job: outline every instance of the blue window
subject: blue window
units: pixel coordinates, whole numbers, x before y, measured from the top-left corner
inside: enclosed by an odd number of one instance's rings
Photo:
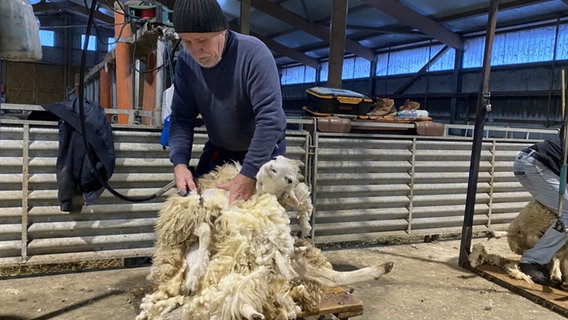
[[[112,51],[116,46],[115,38],[113,37],[109,37],[108,39],[107,37],[107,42],[108,52]]]
[[[90,51],[95,51],[96,49],[96,37],[92,35],[88,37],[89,38],[87,50]],[[83,49],[85,45],[86,36],[85,35],[81,35],[81,49]]]
[[[39,34],[40,42],[42,46],[50,47],[54,47],[55,43],[54,39],[55,35],[55,32],[51,30],[39,30]]]
[[[381,76],[416,73],[421,69],[437,54],[444,48],[443,44],[429,46],[382,53],[377,56],[377,64],[375,72],[377,76]],[[433,64],[429,67],[428,71],[452,70],[454,68],[455,54],[455,49],[450,48]]]
[[[559,26],[559,32],[558,41],[556,49],[556,60],[568,60],[568,24],[563,24]]]
[[[345,58],[344,61],[342,71],[342,79],[347,79],[368,78],[370,75],[370,61],[360,57],[354,57],[350,58]]]
[[[453,70],[455,65],[455,54],[456,52],[454,48],[449,48],[441,57],[429,67],[428,71],[434,71]],[[445,47],[442,45],[438,45],[436,46],[432,46],[432,51],[430,55],[431,59],[434,56]]]
[[[281,70],[281,85],[292,84],[307,83],[311,83],[315,82],[315,77],[316,73],[314,68],[304,65],[299,66],[287,67]]]
[[[549,61],[553,61],[554,47],[554,40],[556,30],[554,26],[548,26],[533,29],[496,34],[494,40],[492,51],[491,62],[491,66],[507,65]],[[473,68],[482,66],[485,44],[485,37],[477,37],[466,40],[464,48],[463,68]],[[567,43],[568,38],[563,34],[562,30],[566,31],[566,25],[561,25],[557,48],[557,59],[565,59],[567,55],[559,48],[565,48]]]
[[[347,79],[368,78],[370,75],[370,61],[360,57],[351,57],[349,58],[344,58],[342,70],[342,79]],[[329,62],[321,62],[320,79],[323,83],[328,80]]]

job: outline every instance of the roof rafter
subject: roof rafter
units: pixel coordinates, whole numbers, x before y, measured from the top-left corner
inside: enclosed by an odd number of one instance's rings
[[[463,40],[461,36],[447,29],[442,25],[433,20],[414,11],[395,0],[361,0],[369,5],[386,13],[400,21],[415,28],[428,35],[432,36],[443,43],[454,48],[459,48],[462,46]]]
[[[326,27],[310,23],[307,20],[284,8],[266,0],[251,0],[251,5],[261,11],[275,18],[287,23],[319,38],[326,41],[329,41],[330,34],[330,30]],[[374,60],[374,51],[362,45],[355,41],[346,38],[346,43],[345,50],[362,57],[370,61]]]
[[[310,57],[305,54],[301,52],[291,48],[283,45],[272,39],[257,33],[252,32],[249,34],[263,41],[266,44],[268,48],[280,54],[288,57],[299,62],[314,68],[317,69],[319,64],[318,60]],[[231,29],[236,30],[240,30],[240,25],[234,21],[230,23]]]
[[[66,1],[62,2],[48,2],[50,3],[42,2],[32,5],[34,13],[48,11],[66,10],[71,12],[83,14],[89,16],[89,10],[84,6],[71,1]],[[94,15],[94,18],[100,21],[110,24],[114,24],[114,17],[108,15],[97,11]]]
[[[255,33],[250,34],[258,38],[266,44],[270,49],[275,51],[283,55],[302,63],[315,69],[317,69],[319,64],[317,60],[312,58],[301,52],[283,45],[279,43],[274,40]]]

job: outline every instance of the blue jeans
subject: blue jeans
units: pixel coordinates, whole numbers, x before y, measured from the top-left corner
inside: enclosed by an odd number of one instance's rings
[[[559,176],[552,171],[528,153],[521,150],[514,162],[514,172],[519,181],[524,187],[535,199],[555,213],[558,213],[559,195]],[[536,263],[542,265],[549,263],[552,259],[555,253],[567,243],[567,236],[565,232],[559,232],[553,228],[556,222],[555,220],[534,247],[526,251],[520,259],[520,263]],[[561,219],[565,226],[568,226],[568,197],[565,193],[563,201]]]

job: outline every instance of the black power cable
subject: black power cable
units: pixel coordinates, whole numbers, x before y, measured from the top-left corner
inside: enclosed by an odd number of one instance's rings
[[[79,100],[79,110],[82,136],[84,144],[87,150],[87,156],[92,165],[95,176],[102,186],[112,194],[120,199],[131,202],[143,202],[148,201],[160,196],[170,189],[175,186],[175,181],[171,182],[151,195],[147,196],[131,197],[123,195],[112,188],[105,180],[95,166],[96,162],[94,152],[87,142],[84,105],[84,81],[86,58],[89,38],[94,19],[94,13],[96,10],[96,4],[97,0],[92,0],[87,24],[85,40],[83,47],[81,60],[78,92]]]

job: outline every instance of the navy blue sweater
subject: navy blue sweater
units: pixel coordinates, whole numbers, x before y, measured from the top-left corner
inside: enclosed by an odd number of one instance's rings
[[[203,68],[196,63],[185,49],[178,56],[174,83],[175,90],[172,102],[169,135],[170,159],[173,164],[188,164],[190,160],[197,115],[201,114],[209,139],[214,145],[230,151],[248,151],[244,160],[241,172],[245,176],[254,178],[261,165],[268,161],[278,140],[285,136],[286,119],[282,106],[282,98],[278,71],[272,53],[258,38],[227,31],[227,42],[221,60],[218,65],[212,68]]]

